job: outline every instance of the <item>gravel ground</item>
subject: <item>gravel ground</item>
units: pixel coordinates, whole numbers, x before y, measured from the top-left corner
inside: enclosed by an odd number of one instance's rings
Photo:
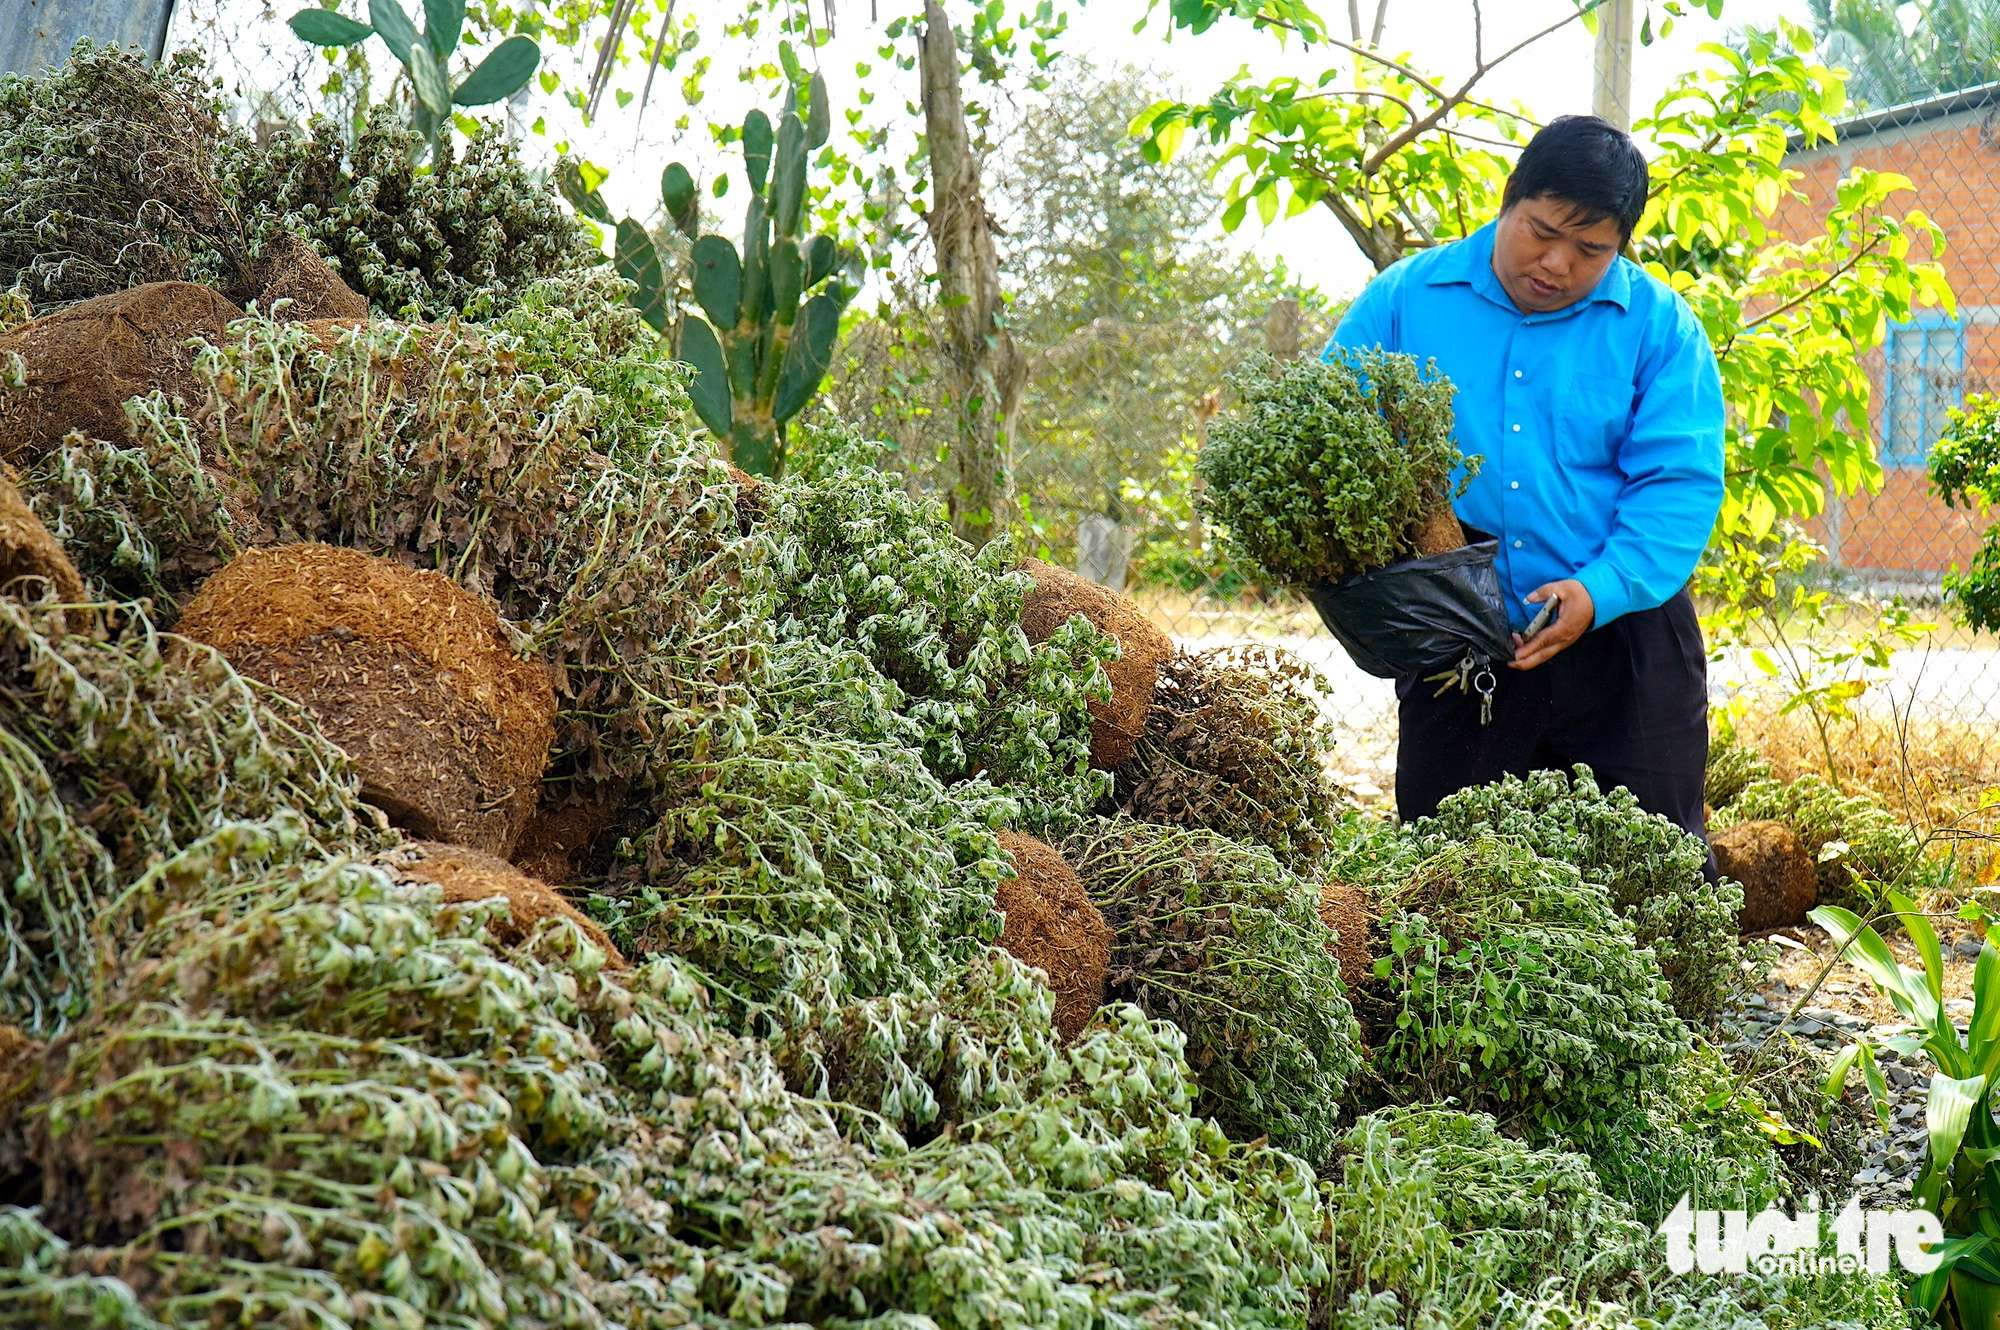
[[[1876,1048],[1890,1093],[1892,1125],[1888,1131],[1873,1130],[1859,1142],[1864,1164],[1852,1179],[1865,1207],[1904,1207],[1922,1158],[1926,1138],[1925,1113],[1932,1063],[1924,1053],[1905,1060],[1880,1045],[1909,1028],[1891,1004],[1850,964],[1837,965],[1807,1004],[1802,999],[1834,950],[1830,936],[1811,924],[1775,936],[1784,939],[1760,989],[1746,993],[1723,1013],[1720,1036],[1726,1048],[1739,1049],[1754,1045],[1775,1028],[1789,1030],[1830,1055],[1851,1041],[1865,1040]],[[1971,982],[1980,939],[1969,933],[1946,936],[1944,986],[1946,1009],[1962,1030],[1972,1011]],[[1902,964],[1921,973],[1922,963],[1909,941],[1900,935],[1887,940]],[[1849,1083],[1862,1094],[1858,1070]]]

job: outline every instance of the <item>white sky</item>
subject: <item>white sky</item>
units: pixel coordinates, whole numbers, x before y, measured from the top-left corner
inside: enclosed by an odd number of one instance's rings
[[[593,161],[613,171],[603,190],[615,214],[655,215],[660,167],[679,157],[705,177],[740,169],[736,161],[711,149],[701,115],[738,123],[752,96],[736,77],[751,47],[738,43],[706,44],[696,53],[714,56],[705,98],[686,134],[673,127],[682,110],[678,75],[661,74],[643,124],[607,100],[597,124],[585,130],[572,110],[537,90],[529,117],[547,116],[548,142],[567,137]],[[1163,76],[1162,95],[1204,97],[1241,65],[1261,79],[1285,73],[1314,76],[1345,58],[1329,47],[1303,52],[1237,21],[1224,19],[1198,38],[1182,32],[1167,40],[1166,0],[1138,34],[1132,26],[1146,16],[1144,0],[1071,0],[1071,28],[1060,44],[1105,68],[1136,63]],[[1481,85],[1486,100],[1523,103],[1537,119],[1591,108],[1593,38],[1576,22],[1495,69]],[[1350,295],[1364,283],[1371,269],[1328,212],[1318,209],[1263,229],[1253,216],[1237,234],[1237,244],[1282,259],[1301,278],[1334,296]],[[1671,37],[1634,50],[1633,106],[1646,109],[1676,76],[1705,62],[1695,47],[1747,24],[1770,26],[1780,14],[1804,23],[1806,0],[1727,0],[1719,22],[1701,14],[1679,20]],[[1472,0],[1392,0],[1384,46],[1411,54],[1419,67],[1462,80],[1473,60]],[[836,113],[857,103],[856,61],[870,61],[882,88],[881,26],[866,21],[871,0],[839,0],[837,36],[818,52]],[[300,47],[282,27],[282,17],[311,0],[207,0],[207,7],[226,9],[245,54],[240,76],[260,77],[256,51],[290,58]],[[1489,56],[1574,10],[1571,0],[1485,0],[1485,48]],[[895,89],[872,110],[916,129],[899,104],[914,93],[914,74],[898,74]],[[691,0],[700,5],[710,41],[720,32],[720,14],[738,12],[734,0]],[[613,82],[636,92],[645,71],[636,63]],[[885,18],[912,8],[906,0],[872,0]],[[169,46],[196,36],[182,15],[177,15]],[[1320,0],[1321,12],[1345,21],[1341,0]],[[364,18],[365,0],[342,0],[342,11]],[[736,213],[734,197],[717,205],[727,216]]]

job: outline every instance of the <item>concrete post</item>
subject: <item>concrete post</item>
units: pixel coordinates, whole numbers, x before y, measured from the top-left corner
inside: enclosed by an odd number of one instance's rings
[[[1597,9],[1598,27],[1595,47],[1593,113],[1622,130],[1629,130],[1631,121],[1631,76],[1633,45],[1633,13],[1636,0],[1605,0]]]

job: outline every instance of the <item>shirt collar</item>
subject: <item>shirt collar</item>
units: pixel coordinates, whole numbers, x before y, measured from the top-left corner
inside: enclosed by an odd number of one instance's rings
[[[1492,270],[1491,259],[1497,222],[1489,222],[1464,239],[1447,244],[1438,251],[1425,282],[1429,285],[1468,284],[1479,294],[1513,313],[1521,313]],[[1591,303],[1608,302],[1628,310],[1631,286],[1631,261],[1619,255],[1590,294],[1576,304],[1546,315],[1529,315],[1524,317],[1548,319],[1565,317]]]

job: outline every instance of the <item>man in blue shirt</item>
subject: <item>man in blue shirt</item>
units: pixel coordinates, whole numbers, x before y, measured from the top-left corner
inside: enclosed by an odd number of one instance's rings
[[[1630,137],[1596,117],[1566,116],[1542,129],[1523,152],[1507,184],[1499,217],[1467,238],[1407,257],[1378,276],[1354,302],[1325,353],[1378,346],[1431,362],[1456,385],[1455,427],[1462,451],[1485,462],[1455,509],[1466,524],[1499,536],[1497,568],[1515,632],[1516,655],[1494,693],[1491,723],[1481,725],[1479,700],[1457,690],[1438,696],[1418,678],[1401,679],[1397,800],[1404,821],[1429,814],[1453,791],[1511,774],[1588,762],[1604,787],[1627,786],[1643,805],[1699,835],[1704,831],[1702,788],[1708,737],[1704,647],[1685,584],[1706,544],[1723,495],[1724,409],[1717,366],[1704,331],[1683,300],[1621,253],[1645,206],[1648,168]],[[1530,641],[1520,634],[1549,600],[1557,601],[1556,617]]]

